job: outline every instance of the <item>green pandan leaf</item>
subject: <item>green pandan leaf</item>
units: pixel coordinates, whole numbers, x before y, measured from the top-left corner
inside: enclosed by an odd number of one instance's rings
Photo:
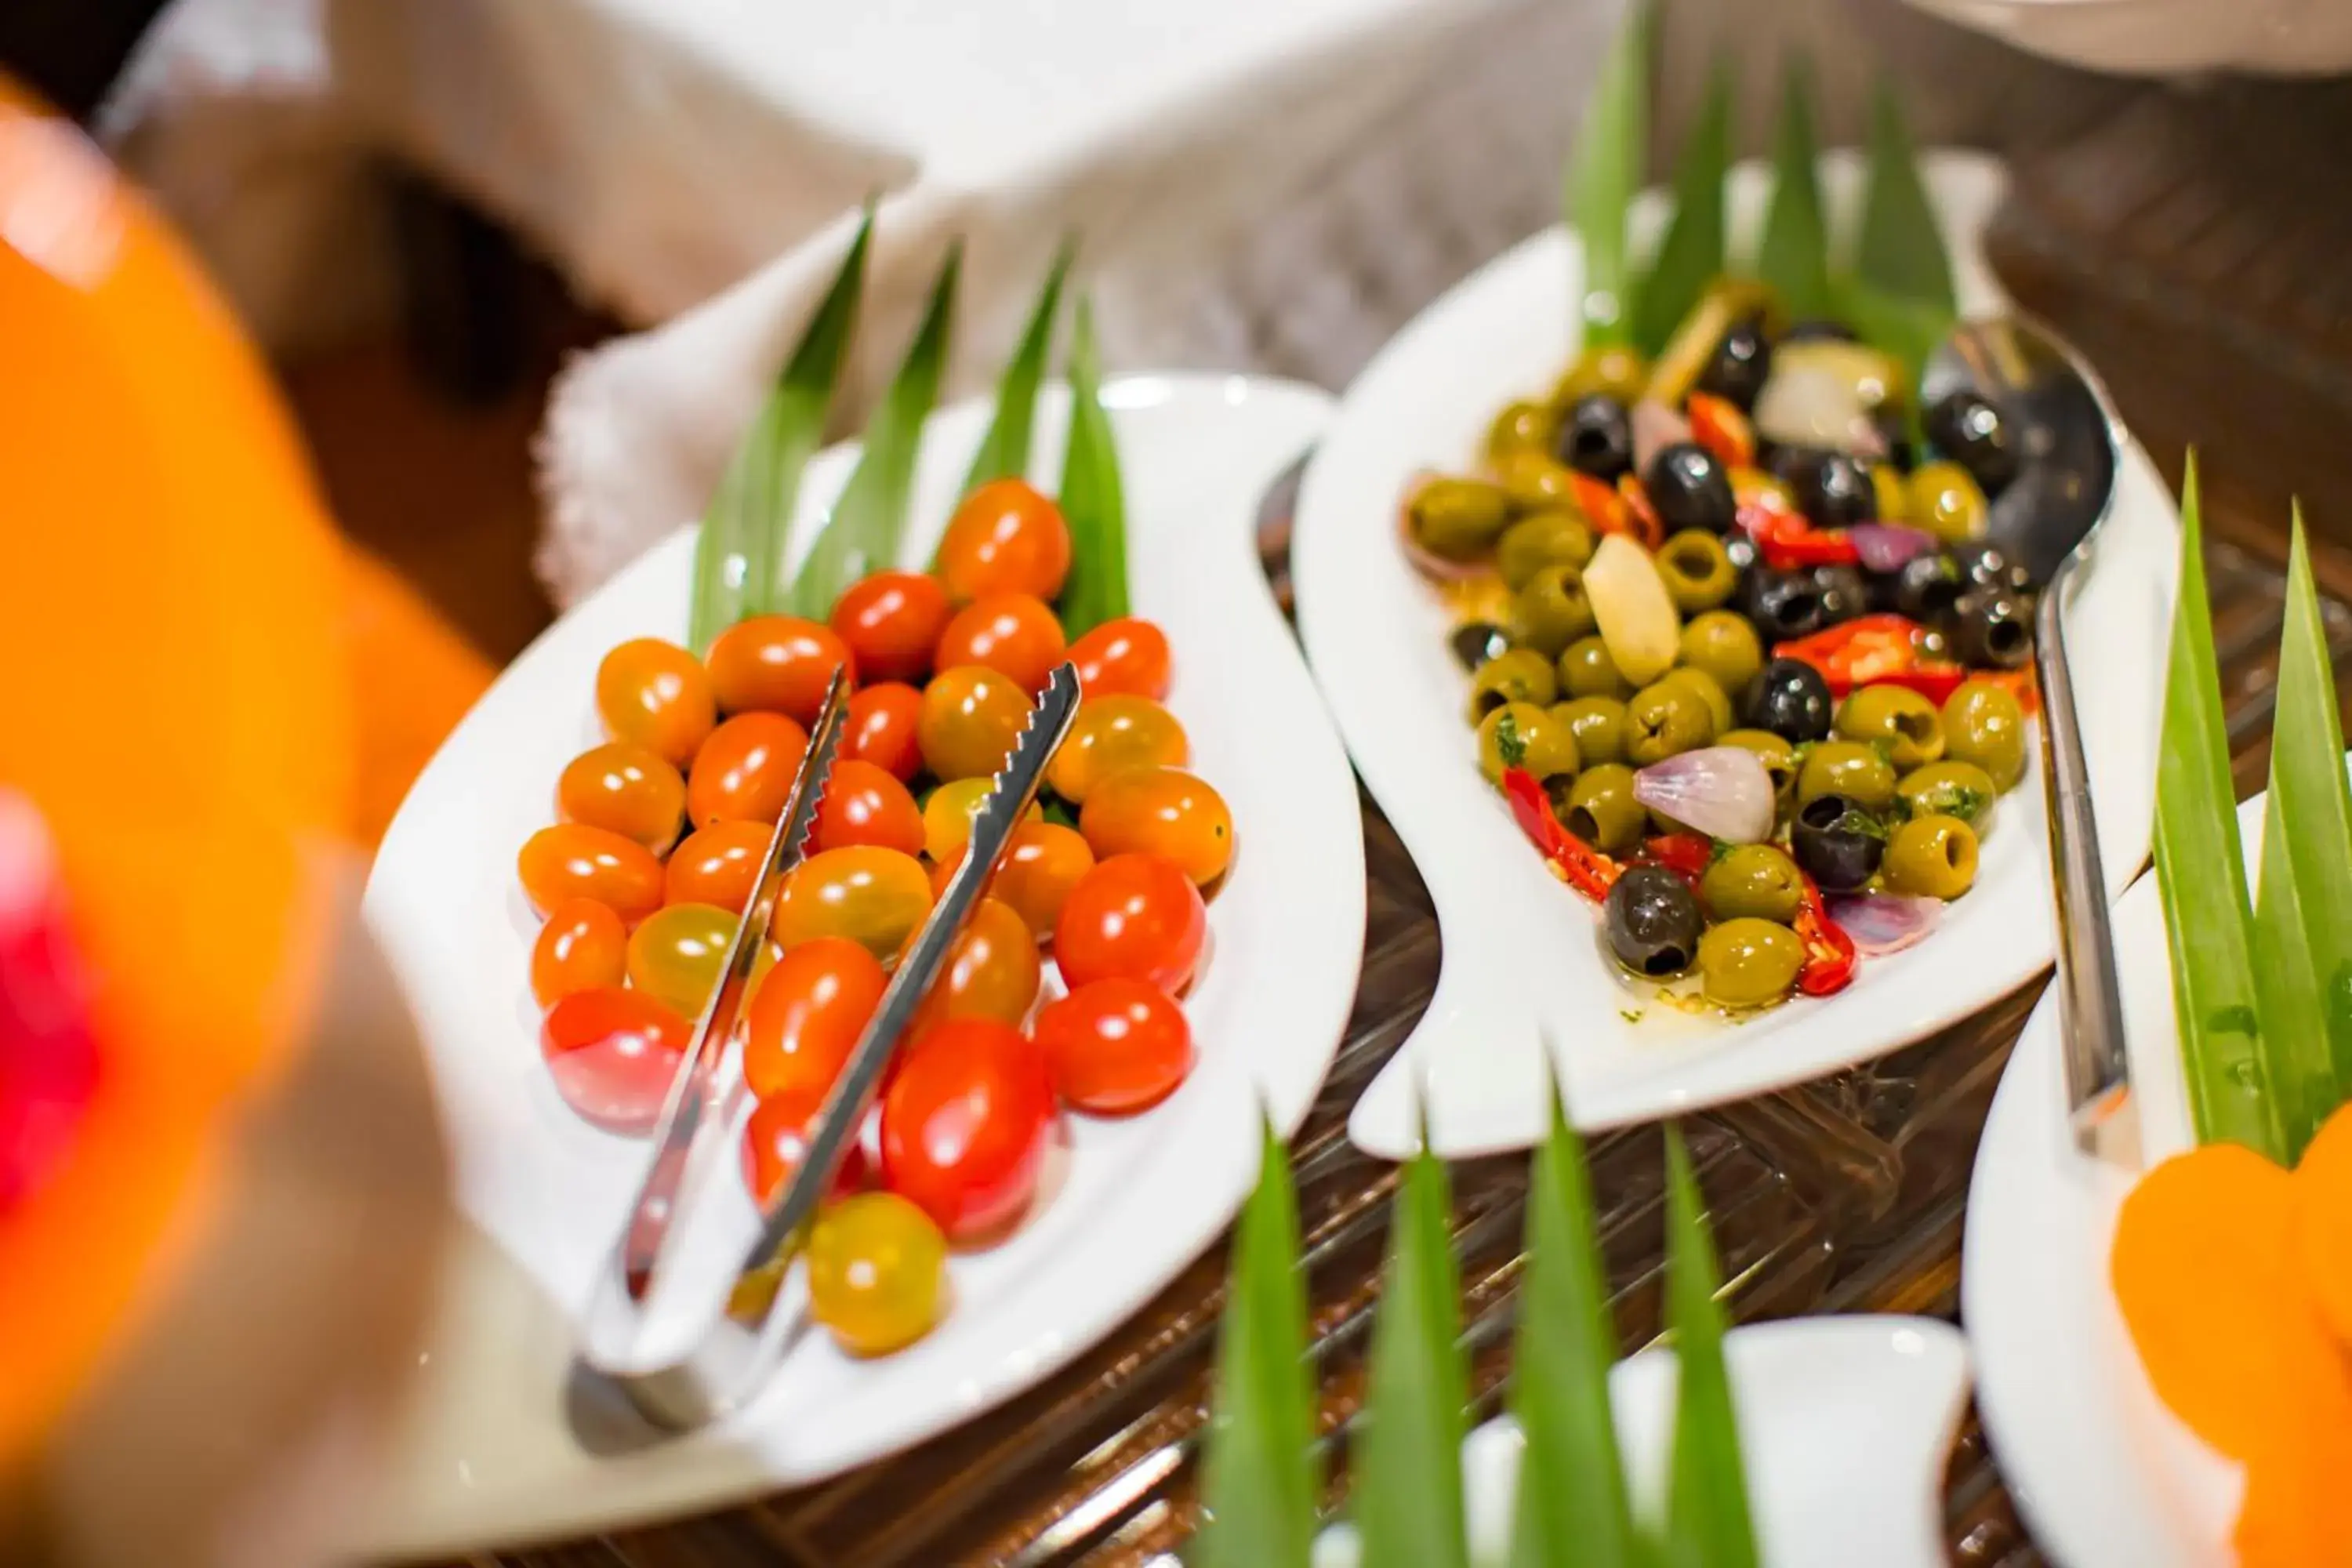
[[[1643,185],[1648,134],[1649,20],[1646,6],[1637,3],[1629,12],[1602,64],[1577,139],[1564,203],[1568,222],[1576,232],[1583,252],[1583,292],[1578,307],[1586,348],[1624,344],[1633,341],[1635,280],[1629,248],[1628,219],[1632,202]]]
[[[1698,121],[1683,147],[1675,179],[1675,208],[1650,270],[1634,289],[1635,342],[1644,354],[1654,357],[1662,351],[1708,286],[1726,271],[1725,180],[1728,166],[1733,81],[1727,60],[1718,59],[1712,72],[1707,93]]]
[[[1404,1165],[1393,1205],[1388,1267],[1372,1335],[1361,1432],[1354,1440],[1352,1510],[1361,1536],[1361,1568],[1466,1568],[1465,1517],[1460,1459],[1467,1400],[1466,1373],[1460,1347],[1458,1279],[1450,1247],[1450,1202],[1444,1165],[1424,1149]]]
[[[1868,174],[1853,271],[1853,280],[1867,290],[1919,310],[1940,311],[1947,321],[1958,316],[1958,305],[1948,257],[1904,120],[1898,96],[1891,83],[1882,81],[1876,92],[1868,153]]]
[[[1837,300],[1832,288],[1828,234],[1818,175],[1819,151],[1814,128],[1814,82],[1809,63],[1801,55],[1790,57],[1784,74],[1780,114],[1775,141],[1773,193],[1764,224],[1755,265],[1756,274],[1777,292],[1790,315],[1799,321],[1834,314]]]
[[[962,488],[966,495],[992,479],[1027,477],[1035,405],[1052,341],[1064,284],[1075,254],[1075,238],[1066,240],[1057,251],[1016,351],[1000,380],[994,414]]]
[[[1717,1297],[1720,1285],[1717,1262],[1704,1216],[1701,1197],[1679,1130],[1670,1124],[1665,1130],[1668,1173],[1666,1192],[1667,1239],[1666,1318],[1678,1360],[1677,1394],[1664,1543],[1666,1562],[1674,1568],[1756,1568],[1759,1562],[1731,1389],[1723,1353],[1724,1314]]]
[[[1125,505],[1118,449],[1108,413],[1103,405],[1090,304],[1082,293],[1076,304],[1068,363],[1071,405],[1068,437],[1059,501],[1072,537],[1071,564],[1058,605],[1066,632],[1073,639],[1097,626],[1129,614]]]

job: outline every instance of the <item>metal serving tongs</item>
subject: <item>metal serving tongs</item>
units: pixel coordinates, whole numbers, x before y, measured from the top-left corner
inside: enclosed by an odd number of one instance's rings
[[[1080,682],[1068,662],[1053,671],[1016,744],[972,820],[970,847],[902,955],[873,1015],[807,1133],[804,1157],[778,1194],[759,1203],[740,1178],[737,1154],[751,1098],[742,1081],[739,1037],[756,960],[766,944],[785,879],[803,860],[817,805],[843,742],[848,682],[835,676],[716,987],[682,1061],[655,1134],[655,1153],[583,1323],[583,1363],[614,1383],[649,1422],[674,1432],[695,1428],[731,1413],[756,1396],[782,1359],[797,1316],[780,1289],[751,1323],[730,1315],[729,1300],[738,1279],[787,1255],[859,1131],[897,1043],[940,972],[1076,714]]]

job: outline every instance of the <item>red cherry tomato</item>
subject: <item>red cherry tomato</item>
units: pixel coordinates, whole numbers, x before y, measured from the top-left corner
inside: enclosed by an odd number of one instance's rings
[[[1082,635],[1067,648],[1067,658],[1077,668],[1083,691],[1089,697],[1117,694],[1135,695],[1163,702],[1171,685],[1171,648],[1166,636],[1153,622],[1126,616],[1103,623]]]
[[[772,825],[753,822],[721,821],[690,834],[672,854],[665,869],[665,905],[706,904],[740,913],[750,900],[773,832]]]
[[[807,746],[807,732],[793,720],[773,712],[753,711],[732,717],[714,730],[695,758],[688,782],[686,805],[698,829],[717,821],[754,821],[772,826],[781,815]]]
[[[951,614],[946,588],[927,574],[887,570],[871,574],[845,590],[832,611],[830,626],[849,649],[860,678],[873,680],[918,680],[931,668],[931,653]]]
[[[691,1033],[691,1025],[677,1014],[642,994],[615,987],[600,987],[564,997],[545,1016],[541,1044],[557,1089],[576,1112],[608,1131],[635,1133],[649,1131],[656,1121]]]
[[[818,937],[787,950],[761,980],[750,1009],[742,1061],[746,1082],[762,1102],[782,1095],[823,1097],[850,1055],[880,998],[887,980],[881,963],[860,943],[840,937]]]
[[[1033,1198],[1054,1120],[1054,1094],[1044,1055],[1034,1042],[1010,1026],[975,1017],[941,1024],[917,1037],[902,1058],[882,1104],[881,1142],[885,1185],[926,1211],[952,1239],[987,1236],[1017,1218]]]
[[[912,779],[924,763],[918,735],[923,695],[909,684],[880,682],[857,691],[851,700],[845,723],[843,755],[846,758],[873,763],[903,783]]]
[[[1109,978],[1096,981],[1049,1005],[1039,1016],[1035,1037],[1046,1057],[1057,1092],[1072,1106],[1088,1111],[1117,1115],[1139,1110],[1166,1098],[1187,1076],[1195,1056],[1192,1033],[1182,1008],[1161,989],[1137,979]]]
[[[701,663],[685,649],[656,638],[638,638],[616,646],[601,661],[596,679],[596,703],[606,731],[613,740],[643,746],[681,770],[688,763],[715,721],[712,684]]]
[[[542,1008],[551,1007],[570,994],[595,988],[619,986],[625,977],[627,933],[619,916],[607,905],[584,898],[569,900],[554,908],[535,942],[530,969],[533,994]]]
[[[1023,480],[1009,479],[985,483],[965,499],[950,520],[939,550],[939,570],[950,595],[959,603],[1003,593],[1024,594],[1047,601],[1060,594],[1071,563],[1071,541],[1066,522],[1055,503]]]
[[[885,770],[868,762],[844,760],[835,764],[819,803],[814,824],[814,851],[863,845],[891,848],[910,856],[921,854],[924,843],[923,816],[904,784]]]
[[[790,1092],[761,1101],[747,1122],[743,1157],[745,1182],[756,1203],[773,1202],[800,1164],[807,1147],[807,1129],[823,1107],[823,1091],[811,1094]],[[826,1195],[836,1199],[863,1190],[870,1182],[872,1173],[861,1141],[852,1141],[845,1151]]]
[[[677,767],[644,746],[615,742],[592,748],[569,763],[558,779],[557,800],[560,819],[602,827],[635,840],[659,856],[676,841],[685,813],[685,782]]]
[[[813,621],[784,616],[763,616],[740,622],[716,637],[708,655],[710,685],[720,710],[730,713],[759,710],[781,713],[804,726],[813,722],[821,708],[835,670],[848,664],[853,682],[857,673],[845,644],[830,627]]]
[[[576,897],[608,905],[625,922],[633,923],[652,913],[663,901],[662,863],[639,843],[610,831],[580,824],[562,824],[540,830],[527,841],[518,855],[518,870],[523,889],[536,909],[545,915]]]
[[[1129,853],[1101,861],[1071,889],[1055,926],[1055,952],[1066,983],[1073,992],[1103,978],[1124,977],[1145,981],[1172,994],[1188,983],[1198,962],[1206,933],[1205,907],[1192,880],[1175,863],[1159,856]]]
[[[934,656],[939,669],[974,665],[997,670],[1034,694],[1064,657],[1065,638],[1060,624],[1045,602],[1028,595],[1006,594],[978,599],[955,614],[940,636]]]

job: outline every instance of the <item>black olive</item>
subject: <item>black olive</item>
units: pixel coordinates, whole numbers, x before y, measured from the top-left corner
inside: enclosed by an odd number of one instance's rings
[[[1769,731],[1795,745],[1822,740],[1830,734],[1834,706],[1825,678],[1811,665],[1795,658],[1775,658],[1768,662],[1749,687],[1743,717],[1749,727]]]
[[[1451,636],[1451,645],[1459,661],[1466,670],[1475,671],[1494,658],[1509,650],[1511,644],[1502,628],[1490,623],[1473,621],[1458,626]]]
[[[1833,793],[1816,796],[1799,810],[1791,825],[1791,847],[1797,862],[1824,892],[1851,892],[1863,889],[1878,868],[1885,847],[1885,829],[1878,820],[1852,800]]]
[[[1926,625],[1937,624],[1949,616],[1969,585],[1959,564],[1950,554],[1938,551],[1918,554],[1893,573],[1878,576],[1874,583],[1874,596],[1881,606]]]
[[[1952,651],[1968,665],[2007,669],[2021,667],[2032,657],[2032,611],[2027,602],[2003,589],[1985,587],[1971,591],[1958,601],[1954,613],[1951,632]]]
[[[1701,529],[1719,534],[1731,529],[1738,505],[1723,463],[1702,446],[1685,442],[1666,446],[1654,456],[1643,482],[1652,504],[1670,534],[1687,529]]]
[[[1999,546],[1985,540],[1963,542],[1948,548],[1964,579],[1972,587],[1992,587],[2021,595],[2031,591],[2032,583],[2023,565],[2011,561]]]
[[[1784,447],[1774,452],[1769,471],[1789,486],[1799,510],[1819,528],[1844,527],[1877,520],[1876,488],[1864,465],[1847,454],[1818,448]]]
[[[1825,564],[1812,567],[1802,574],[1811,584],[1820,602],[1822,626],[1836,626],[1862,615],[1868,609],[1870,595],[1864,575],[1856,566],[1843,564]]]
[[[1755,566],[1759,558],[1757,548],[1752,539],[1745,531],[1736,529],[1725,536],[1723,542],[1726,554],[1736,571],[1743,575]]]
[[[1759,565],[1749,572],[1741,585],[1738,608],[1755,626],[1761,640],[1767,644],[1804,637],[1821,629],[1823,623],[1820,595],[1804,572],[1783,572]]]
[[[1575,402],[1560,426],[1557,450],[1560,461],[1575,470],[1612,483],[1633,468],[1633,447],[1628,410],[1620,400],[1603,394],[1591,394]]]
[[[1916,454],[1910,440],[1907,423],[1901,416],[1883,409],[1874,418],[1874,422],[1886,447],[1886,456],[1882,460],[1893,468],[1898,477],[1907,473],[1916,466]]]
[[[1629,970],[1655,979],[1679,974],[1694,962],[1704,922],[1696,896],[1678,876],[1661,866],[1637,866],[1627,870],[1612,885],[1604,903],[1604,931],[1612,954]]]
[[[1800,321],[1792,324],[1782,336],[1782,342],[1818,341],[1853,342],[1861,341],[1858,333],[1845,323],[1832,320],[1816,318]]]
[[[1727,400],[1744,411],[1750,410],[1769,373],[1770,347],[1758,319],[1750,315],[1734,323],[1717,345],[1696,385],[1697,390]]]
[[[1922,424],[1928,441],[1942,455],[1958,463],[1970,474],[1989,499],[1997,495],[2016,477],[2019,458],[2009,425],[1996,407],[1974,392],[1964,390],[1949,394],[1927,410]]]

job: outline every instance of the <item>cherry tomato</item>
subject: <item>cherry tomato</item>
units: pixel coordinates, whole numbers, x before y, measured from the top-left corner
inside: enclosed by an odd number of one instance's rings
[[[606,731],[613,740],[642,745],[678,769],[687,767],[716,721],[712,687],[702,665],[685,649],[656,638],[638,638],[615,646],[601,662],[596,679],[596,703]]]
[[[671,855],[665,871],[665,903],[671,905],[696,903],[713,906],[740,913],[750,900],[773,833],[772,826],[753,822],[721,821],[690,834]]]
[[[940,637],[934,657],[939,668],[979,665],[1011,676],[1028,693],[1038,692],[1065,655],[1065,637],[1059,623],[1045,602],[1027,595],[1007,594],[980,598],[955,614]]]
[[[1069,646],[1066,656],[1077,669],[1086,696],[1132,695],[1163,702],[1171,686],[1171,650],[1166,636],[1154,623],[1133,616],[1107,621],[1084,634]]]
[[[554,908],[534,943],[530,967],[530,982],[534,996],[542,1008],[551,1007],[570,994],[594,988],[618,986],[625,977],[627,934],[619,916],[606,905],[583,898],[566,900]]]
[[[849,649],[860,677],[873,680],[918,680],[930,669],[932,651],[951,614],[946,588],[928,574],[886,570],[873,574],[845,591],[832,611],[830,626]]]
[[[785,1094],[760,1101],[748,1121],[743,1151],[745,1184],[756,1202],[765,1205],[775,1200],[802,1161],[807,1150],[807,1129],[822,1108],[824,1097],[822,1091],[813,1095]],[[831,1198],[845,1198],[865,1189],[872,1176],[862,1142],[853,1141],[846,1146],[827,1193]]]
[[[1045,1054],[1057,1092],[1076,1109],[1106,1114],[1127,1114],[1155,1104],[1175,1089],[1190,1071],[1195,1055],[1192,1033],[1182,1008],[1161,989],[1141,981],[1124,978],[1099,979],[1049,1005],[1039,1016],[1035,1037]]]
[[[1073,828],[1043,821],[1017,826],[991,887],[991,894],[1014,909],[1041,940],[1052,934],[1071,890],[1096,867],[1096,857],[1083,837]]]
[[[1189,742],[1181,724],[1163,706],[1150,699],[1131,696],[1088,697],[1082,702],[1067,736],[1049,764],[1046,779],[1055,791],[1074,804],[1083,803],[1097,782],[1118,772],[1138,768],[1182,765],[1189,758]]]
[[[1042,1051],[1020,1031],[992,1020],[971,1018],[939,1025],[917,1037],[903,1057],[882,1103],[881,1144],[885,1184],[928,1213],[952,1239],[968,1239],[996,1231],[1018,1216],[1033,1197],[1054,1119],[1054,1093]]]
[[[1041,981],[1041,961],[1037,942],[1021,915],[995,898],[982,899],[950,952],[950,962],[927,995],[911,1027],[917,1032],[954,1018],[984,1017],[1019,1028],[1035,1000]]]
[[[1126,977],[1145,981],[1172,994],[1186,984],[1197,964],[1206,932],[1205,907],[1192,880],[1173,862],[1157,856],[1129,853],[1102,860],[1072,889],[1057,921],[1055,941],[1055,955],[1066,985],[1073,992],[1104,977]]]
[[[811,1313],[846,1352],[864,1356],[884,1355],[919,1341],[937,1324],[947,1308],[946,1240],[921,1209],[891,1193],[865,1193],[821,1208],[809,1236],[808,1266]]]
[[[899,851],[870,846],[826,850],[807,858],[787,879],[776,912],[772,934],[788,953],[802,943],[821,936],[844,936],[858,942],[879,959],[891,960],[929,912],[932,900],[929,882],[918,860]]]
[[[628,837],[659,856],[675,842],[685,815],[685,783],[677,769],[646,747],[617,742],[593,747],[568,763],[558,780],[557,802],[560,819],[601,827]]]
[[[887,981],[881,963],[864,947],[843,937],[822,937],[788,949],[757,986],[749,1012],[742,1062],[746,1081],[761,1102],[779,1097],[821,1100],[849,1057],[879,1001]]]
[[[835,763],[821,797],[814,822],[814,846],[819,850],[865,845],[895,849],[910,856],[921,853],[926,837],[923,816],[904,784],[883,769],[870,763],[843,759]]]
[[[948,865],[960,858],[970,840],[972,822],[994,784],[992,778],[982,776],[950,781],[933,789],[921,808],[922,849],[936,864]],[[1042,808],[1033,801],[1024,821],[1043,821]]]
[[[1022,594],[1050,601],[1060,593],[1071,563],[1071,539],[1066,521],[1055,502],[1021,479],[1006,479],[983,484],[964,500],[950,521],[939,549],[939,569],[949,594],[961,604],[1000,593]]]
[[[1030,697],[1012,679],[993,669],[969,665],[942,669],[924,690],[918,727],[919,742],[926,765],[933,774],[946,781],[992,774],[1002,766],[1028,721],[1031,711]]]
[[[517,857],[520,884],[536,910],[546,915],[571,900],[584,898],[608,906],[626,923],[635,924],[659,907],[663,897],[662,863],[639,843],[604,829],[580,824],[563,824],[541,829],[527,840]]]
[[[722,632],[713,642],[708,657],[710,684],[719,709],[729,714],[755,710],[781,713],[805,726],[813,722],[820,710],[835,670],[847,664],[854,682],[856,672],[846,646],[830,627],[813,621],[784,616],[761,616],[744,620]]]
[[[567,995],[546,1014],[541,1045],[557,1089],[576,1112],[606,1130],[631,1133],[649,1131],[657,1121],[692,1030],[688,1021],[648,996],[615,987],[601,987]]]
[[[753,711],[731,717],[714,730],[694,760],[687,785],[687,805],[694,825],[699,828],[716,821],[754,821],[772,826],[782,814],[807,746],[807,734],[796,721],[773,712]]]
[[[740,918],[736,912],[715,906],[689,903],[668,905],[645,921],[630,936],[627,952],[628,983],[637,991],[688,1018],[698,1018],[718,982]]]
[[[896,682],[880,682],[858,690],[851,699],[845,723],[842,754],[846,758],[872,763],[904,783],[912,779],[924,765],[917,731],[922,706],[922,694],[911,686]]]
[[[1231,814],[1221,795],[1202,779],[1175,768],[1163,767],[1121,772],[1106,778],[1093,790],[1080,814],[1080,829],[1098,858],[1140,853],[1162,856],[1179,864],[1197,883],[1206,886],[1223,873],[1231,861],[1234,842]]]

